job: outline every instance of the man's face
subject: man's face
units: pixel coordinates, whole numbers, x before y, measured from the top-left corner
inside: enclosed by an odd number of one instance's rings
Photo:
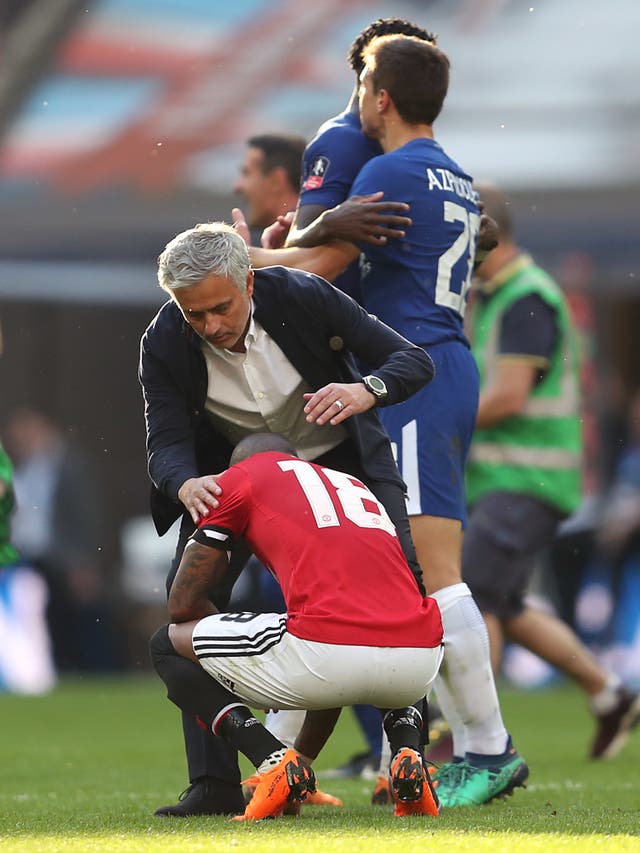
[[[377,95],[374,91],[372,78],[369,69],[365,66],[360,78],[359,97],[359,106],[360,118],[363,131],[367,136],[376,139],[380,137],[381,123],[380,115],[377,107]]]
[[[272,172],[264,172],[264,153],[261,149],[249,146],[246,151],[240,174],[234,186],[234,191],[242,196],[248,203],[248,208],[245,213],[247,222],[250,227],[265,227],[271,224],[274,218],[271,213],[272,203]]]
[[[253,288],[253,271],[249,269],[246,291],[242,291],[228,278],[212,274],[196,285],[175,289],[172,293],[186,320],[199,336],[217,348],[240,352],[244,351],[244,340],[249,321]]]

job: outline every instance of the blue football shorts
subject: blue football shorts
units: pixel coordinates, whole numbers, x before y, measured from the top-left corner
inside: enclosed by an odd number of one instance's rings
[[[391,440],[397,463],[408,490],[408,515],[429,515],[460,520],[465,528],[467,519],[464,471],[477,413],[479,386],[478,372],[473,355],[462,342],[453,341],[436,345],[428,350],[435,364],[435,377],[428,385],[404,402],[380,410],[380,416]]]

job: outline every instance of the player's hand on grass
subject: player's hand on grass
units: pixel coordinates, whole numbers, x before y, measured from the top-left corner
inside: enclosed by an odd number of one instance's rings
[[[401,238],[405,236],[405,230],[412,224],[412,220],[406,215],[410,206],[404,202],[382,201],[384,193],[378,192],[368,196],[353,196],[337,206],[322,213],[323,226],[329,238],[339,239],[353,243],[368,243],[382,246],[389,238]]]
[[[304,409],[307,422],[321,425],[328,423],[335,425],[344,421],[350,416],[364,412],[373,407],[376,402],[375,397],[366,388],[363,383],[331,383],[321,388],[317,392],[303,395],[306,402]]]
[[[185,481],[178,491],[178,497],[190,513],[191,517],[196,524],[212,510],[220,506],[217,498],[223,493],[217,482],[218,475],[213,474],[197,478],[191,478]]]

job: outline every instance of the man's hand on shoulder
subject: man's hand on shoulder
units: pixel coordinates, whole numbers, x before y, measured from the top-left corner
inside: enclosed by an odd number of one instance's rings
[[[218,473],[197,478],[191,478],[185,481],[178,491],[178,497],[189,512],[193,521],[197,524],[201,517],[205,517],[212,509],[216,509],[219,505],[217,498],[222,494],[222,490],[217,483]]]

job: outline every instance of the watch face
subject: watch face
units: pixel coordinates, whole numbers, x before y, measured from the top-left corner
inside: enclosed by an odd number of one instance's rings
[[[375,376],[366,377],[368,386],[372,392],[378,395],[383,395],[387,393],[386,385],[379,377]]]

